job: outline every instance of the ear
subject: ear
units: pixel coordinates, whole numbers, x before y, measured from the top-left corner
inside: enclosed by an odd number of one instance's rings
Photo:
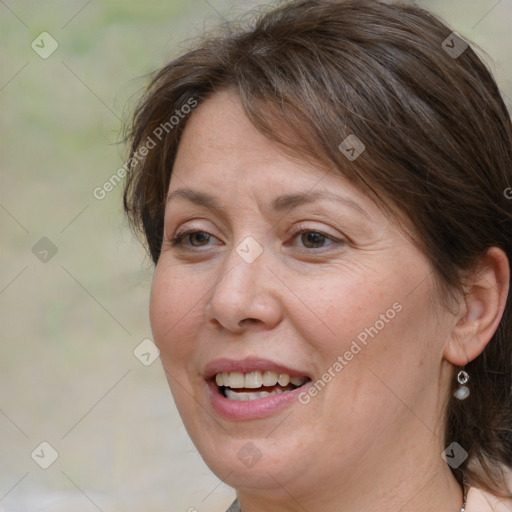
[[[504,250],[492,246],[480,259],[472,275],[467,278],[464,300],[457,315],[449,341],[445,347],[444,358],[456,366],[463,366],[480,355],[493,336],[501,320],[506,304],[509,291],[510,269],[508,260]]]

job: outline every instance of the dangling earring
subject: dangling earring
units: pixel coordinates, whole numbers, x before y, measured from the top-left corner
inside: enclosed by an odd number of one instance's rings
[[[464,400],[469,397],[470,393],[469,388],[465,385],[469,380],[469,375],[466,371],[462,370],[457,374],[457,380],[460,385],[457,390],[453,394],[458,400]]]

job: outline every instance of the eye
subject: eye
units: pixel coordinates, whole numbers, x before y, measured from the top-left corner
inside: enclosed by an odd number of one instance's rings
[[[172,247],[179,247],[184,249],[204,247],[207,247],[210,239],[215,237],[204,231],[191,229],[184,232],[180,233],[168,241]],[[325,242],[330,241],[330,245],[337,243],[344,243],[345,240],[335,238],[320,231],[304,228],[295,232],[292,238],[294,239],[300,236],[303,244],[302,248],[309,249],[319,249],[326,247]],[[184,244],[185,240],[189,243]]]
[[[324,242],[329,241],[336,243],[342,243],[346,241],[337,239],[320,231],[309,229],[301,229],[293,235],[294,240],[300,235],[302,241],[306,249],[316,249],[325,247]]]
[[[208,233],[203,231],[197,230],[189,230],[184,232],[177,235],[169,241],[170,245],[173,247],[177,246],[185,248],[183,242],[186,238],[190,243],[194,240],[198,240],[198,245],[190,244],[192,245],[187,244],[188,247],[203,247],[208,245],[202,242],[208,242],[212,236]]]

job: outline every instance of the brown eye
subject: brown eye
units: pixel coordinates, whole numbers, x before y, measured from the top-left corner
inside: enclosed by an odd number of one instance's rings
[[[207,246],[207,243],[210,239],[211,235],[205,232],[196,230],[190,230],[177,235],[177,236],[169,241],[172,247],[176,246],[185,248],[192,247],[200,247]],[[186,238],[190,243],[185,245],[183,242]],[[195,239],[197,243],[192,242]]]
[[[203,246],[202,242],[206,241],[207,243],[211,236],[207,233],[199,231],[189,233],[190,241],[194,241],[194,237],[199,243],[199,246]],[[192,244],[193,246],[197,246],[193,243]]]
[[[322,246],[322,242],[326,241],[326,237],[322,234],[317,232],[309,231],[310,232],[305,232],[301,234],[301,239],[304,244],[307,248],[316,248]]]
[[[344,243],[344,240],[337,239],[331,236],[321,232],[315,230],[307,229],[303,229],[295,233],[294,239],[300,236],[300,239],[302,243],[302,248],[309,249],[321,249],[326,247],[330,245]],[[330,242],[329,244],[325,245],[326,240]]]

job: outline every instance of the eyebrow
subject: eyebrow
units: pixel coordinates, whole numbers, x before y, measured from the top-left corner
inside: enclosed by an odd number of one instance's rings
[[[279,196],[270,203],[270,210],[277,212],[288,211],[303,205],[310,204],[322,200],[327,200],[350,207],[370,220],[370,218],[366,211],[357,203],[348,197],[339,195],[329,191],[307,191],[302,193],[293,193]],[[211,194],[188,188],[179,188],[167,195],[167,204],[178,197],[184,198],[197,205],[206,207],[214,212],[221,213],[222,209],[221,204],[216,197]]]

